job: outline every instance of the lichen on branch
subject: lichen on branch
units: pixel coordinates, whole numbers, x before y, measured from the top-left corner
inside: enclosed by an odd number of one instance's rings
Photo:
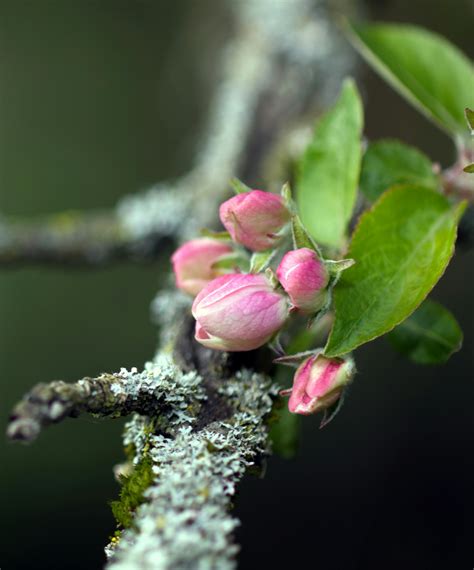
[[[84,378],[72,384],[61,381],[55,381],[48,384],[38,384],[16,405],[11,414],[7,434],[11,440],[30,442],[37,438],[42,428],[61,421],[68,417],[77,417],[82,414],[92,414],[97,417],[116,417],[127,416],[134,412],[148,415],[169,416],[179,418],[183,421],[190,421],[189,409],[199,406],[199,402],[206,397],[200,383],[200,379],[196,372],[183,373],[170,360],[163,357],[154,363],[147,363],[143,371],[122,369],[118,374],[103,374],[96,378]]]
[[[228,419],[212,422],[200,430],[194,430],[191,425],[179,425],[173,438],[166,431],[150,435],[144,447],[142,439],[143,429],[137,429],[133,421],[126,432],[125,444],[138,450],[135,457],[136,468],[143,470],[143,465],[152,465],[153,481],[143,495],[143,502],[134,513],[132,525],[123,531],[118,541],[114,539],[106,550],[111,559],[108,567],[115,570],[134,568],[146,569],[165,568],[189,568],[193,567],[231,569],[238,549],[233,542],[233,532],[239,523],[230,513],[231,501],[239,481],[248,469],[255,467],[268,451],[267,420],[278,390],[268,377],[242,369],[218,390],[231,406],[231,414]]]

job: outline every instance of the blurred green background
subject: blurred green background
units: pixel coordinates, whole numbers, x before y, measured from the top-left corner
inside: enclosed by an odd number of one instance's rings
[[[217,0],[175,2],[128,0],[0,0],[0,213],[27,217],[55,211],[113,207],[121,196],[186,171],[207,109],[212,65],[227,25],[222,3]],[[306,419],[300,452],[294,462],[271,458],[265,481],[246,479],[236,507],[243,524],[238,535],[243,544],[241,568],[270,566],[282,569],[288,561],[320,563],[325,569],[410,568],[465,568],[473,566],[474,496],[472,485],[474,429],[473,412],[473,252],[458,254],[434,295],[456,313],[465,331],[465,348],[441,368],[422,368],[403,361],[381,339],[358,352],[359,377],[339,418],[323,432],[317,431],[317,418]],[[98,271],[33,268],[0,270],[0,425],[4,430],[11,405],[36,382],[54,379],[74,380],[87,375],[141,365],[154,353],[156,331],[149,321],[149,304],[161,279],[157,267],[122,265]],[[118,493],[111,468],[122,459],[121,440],[122,421],[79,419],[47,430],[32,447],[8,445],[0,438],[0,569],[101,568],[104,546],[115,527],[106,502]],[[423,149],[446,166],[453,157],[450,142],[365,68],[359,82],[366,99],[367,133],[370,138],[399,137]],[[372,19],[413,22],[443,33],[472,56],[473,5],[467,0],[388,0],[366,4]]]

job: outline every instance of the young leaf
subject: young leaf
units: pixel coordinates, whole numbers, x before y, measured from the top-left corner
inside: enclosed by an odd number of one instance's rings
[[[344,272],[334,291],[335,321],[325,351],[326,356],[342,355],[371,340],[386,333],[408,317],[424,299],[443,273],[453,253],[456,235],[457,223],[465,208],[465,203],[452,206],[445,197],[429,189],[413,186],[399,186],[385,193],[367,213],[363,215],[353,237],[348,255],[356,261],[355,265]]]
[[[464,167],[463,171],[467,173],[474,173],[474,163],[471,163]]]
[[[415,26],[395,24],[377,24],[364,26],[354,26],[350,28],[350,36],[354,45],[371,66],[403,96],[442,128],[452,135],[466,137],[464,110],[466,106],[474,107],[474,67],[466,56],[446,39],[434,33]]]
[[[323,116],[316,128],[314,137],[303,156],[297,168],[296,187],[296,196],[303,223],[312,236],[319,242],[329,246],[339,247],[343,245],[347,229],[347,225],[351,217],[355,201],[361,160],[361,133],[363,121],[363,109],[357,89],[353,81],[346,79],[339,98],[334,107]]]
[[[422,364],[438,364],[446,362],[452,354],[461,348],[463,335],[459,325],[454,317],[448,310],[438,303],[427,298],[411,316],[393,330],[388,336],[389,340],[397,350],[415,362]]]
[[[433,189],[437,188],[439,183],[431,162],[423,153],[412,147],[395,140],[383,140],[370,144],[363,158],[360,183],[360,189],[371,202],[376,201],[383,192],[395,185],[404,184],[410,184],[422,186]]]
[[[474,112],[473,110],[469,108],[465,108],[465,115],[471,135],[473,135],[474,137]]]

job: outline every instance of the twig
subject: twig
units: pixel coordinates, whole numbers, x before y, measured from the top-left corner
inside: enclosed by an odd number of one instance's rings
[[[0,219],[0,265],[6,267],[27,264],[82,265],[99,266],[130,259],[136,262],[150,262],[160,256],[170,240],[165,230],[158,234],[151,232],[141,237],[135,237],[128,234],[119,217],[114,212],[94,213],[66,212],[31,222]]]
[[[104,374],[96,378],[84,378],[74,383],[68,383],[61,381],[54,381],[48,384],[42,383],[37,385],[15,406],[10,417],[7,432],[8,439],[29,443],[36,439],[42,429],[54,423],[58,423],[68,417],[75,418],[84,413],[91,414],[101,417],[115,417],[126,416],[134,412],[139,412],[145,414],[156,414],[166,405],[155,396],[150,388],[150,384],[138,383],[134,390],[130,391],[130,375],[126,370],[118,374]],[[164,377],[161,381],[165,382],[171,378]]]

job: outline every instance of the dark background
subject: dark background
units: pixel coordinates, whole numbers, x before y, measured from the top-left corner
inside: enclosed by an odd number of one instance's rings
[[[474,565],[473,411],[473,266],[474,251],[458,252],[434,295],[456,314],[465,332],[465,348],[441,368],[414,366],[396,355],[382,338],[357,352],[358,375],[342,413],[326,430],[318,431],[318,418],[306,418],[300,449],[295,461],[270,458],[265,480],[246,478],[237,501],[237,515],[242,519],[240,568],[320,567],[326,569],[471,569]],[[104,1],[0,1],[0,210],[3,214],[28,216],[64,210],[112,207],[120,196],[184,172],[191,162],[193,143],[205,116],[209,88],[202,62],[221,32],[218,0],[166,2],[112,0]],[[37,268],[0,271],[0,425],[3,431],[11,406],[34,383],[58,378],[69,380],[141,364],[152,356],[157,333],[149,322],[149,304],[161,279],[159,268],[124,265],[95,272]],[[81,419],[50,429],[31,447],[12,446],[0,439],[0,569],[96,569],[103,565],[103,547],[115,526],[107,503],[118,491],[110,468],[122,459],[121,438],[122,422]],[[416,145],[446,166],[454,156],[450,141],[363,67],[360,85],[366,98],[367,134],[371,139],[393,135]],[[416,23],[443,33],[472,56],[473,6],[466,0],[389,0],[367,4],[371,18]]]

